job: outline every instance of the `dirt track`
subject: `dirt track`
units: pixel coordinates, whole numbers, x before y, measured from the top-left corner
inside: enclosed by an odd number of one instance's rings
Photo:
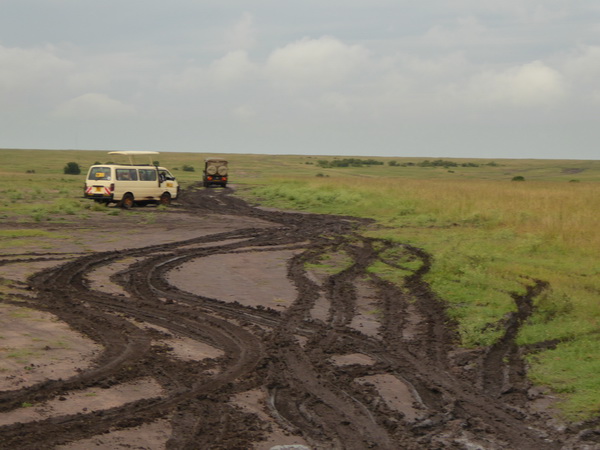
[[[267,449],[277,445],[296,445],[316,449],[448,449],[543,449],[598,448],[599,434],[584,427],[563,427],[538,407],[545,397],[527,384],[525,367],[513,338],[531,310],[532,299],[547,287],[541,282],[533,283],[524,297],[514,296],[519,312],[506,320],[505,337],[491,348],[468,352],[457,348],[454,327],[445,314],[444,305],[422,280],[430,266],[430,256],[415,247],[362,238],[355,230],[365,224],[353,218],[287,213],[254,208],[232,195],[230,189],[188,189],[176,206],[156,213],[158,220],[150,240],[143,226],[126,241],[97,240],[90,251],[36,251],[2,255],[2,278],[15,292],[4,297],[4,304],[15,304],[51,314],[86,338],[92,356],[65,375],[15,386],[0,393],[0,449],[78,448]],[[401,288],[366,271],[376,260],[406,274]],[[137,386],[137,397],[94,407],[91,400],[128,387]],[[43,265],[23,282],[10,277],[10,266],[33,267]],[[78,399],[88,406],[76,412],[61,412],[57,405]],[[24,405],[34,405],[28,419],[19,418]],[[187,357],[176,351],[177,342],[184,344]],[[92,236],[95,232],[87,222],[85,234]]]

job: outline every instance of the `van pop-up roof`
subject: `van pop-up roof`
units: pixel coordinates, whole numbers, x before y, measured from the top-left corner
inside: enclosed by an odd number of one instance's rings
[[[153,151],[115,151],[107,153],[110,155],[114,155],[127,156],[129,160],[129,165],[136,165],[134,162],[134,156],[149,156],[149,160],[148,165],[153,165],[152,157],[151,156],[160,154],[159,152]]]

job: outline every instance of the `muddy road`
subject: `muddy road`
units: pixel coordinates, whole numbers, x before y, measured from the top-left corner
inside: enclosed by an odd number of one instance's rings
[[[64,448],[268,449],[275,447],[322,449],[539,449],[598,448],[598,432],[560,424],[540,407],[546,397],[528,384],[521,351],[512,339],[530,312],[532,299],[547,287],[541,282],[533,283],[525,296],[513,296],[519,308],[514,317],[507,318],[504,338],[491,348],[468,351],[459,349],[454,327],[447,317],[444,305],[423,280],[431,264],[430,255],[414,247],[361,237],[357,231],[367,223],[351,218],[293,213],[254,208],[234,196],[230,189],[192,189],[185,191],[178,204],[164,211],[145,208],[113,218],[111,233],[105,223],[55,226],[55,230],[82,237],[88,248],[34,249],[2,254],[3,306],[26,308],[51,318],[56,325],[65,326],[82,341],[81,358],[58,373],[58,366],[75,344],[47,344],[29,355],[26,367],[2,373],[6,381],[0,396],[0,449]],[[389,283],[367,270],[374,262],[394,269],[404,276],[402,285]],[[37,322],[14,318],[19,328],[35,327]],[[156,221],[136,226],[145,214],[153,214]],[[128,227],[125,240],[114,236]],[[26,279],[15,275],[29,269]]]

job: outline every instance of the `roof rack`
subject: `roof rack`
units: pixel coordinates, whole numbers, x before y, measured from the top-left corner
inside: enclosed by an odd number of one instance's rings
[[[110,155],[114,155],[127,156],[129,160],[129,165],[136,165],[134,162],[134,156],[149,156],[149,165],[154,165],[151,157],[150,156],[154,155],[158,155],[160,152],[152,151],[115,151],[107,153]]]

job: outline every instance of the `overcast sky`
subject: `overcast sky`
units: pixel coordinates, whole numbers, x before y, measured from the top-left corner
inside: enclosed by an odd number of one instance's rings
[[[307,0],[299,1],[267,0],[0,0],[0,148],[143,150],[191,152],[509,158],[600,159],[600,2],[596,0]]]

